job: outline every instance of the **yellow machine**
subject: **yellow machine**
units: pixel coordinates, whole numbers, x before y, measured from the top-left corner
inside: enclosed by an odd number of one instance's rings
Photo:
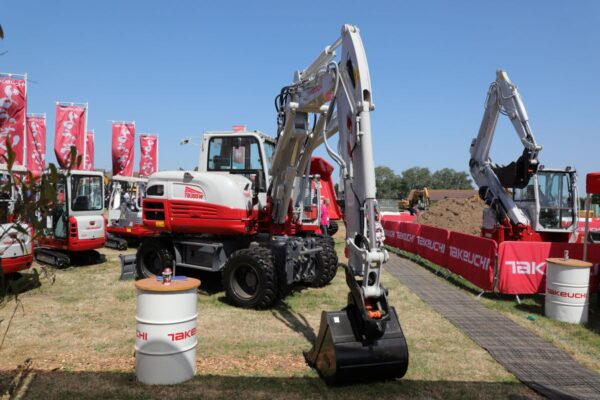
[[[430,205],[429,189],[426,187],[422,189],[415,189],[411,191],[410,198],[407,198],[400,200],[398,206],[400,210],[408,210],[416,206],[420,210],[427,210]]]

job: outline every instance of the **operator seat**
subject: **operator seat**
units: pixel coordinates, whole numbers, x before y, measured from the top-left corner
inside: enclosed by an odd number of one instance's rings
[[[72,206],[72,210],[75,211],[85,211],[89,210],[89,200],[88,196],[78,196],[75,200]]]

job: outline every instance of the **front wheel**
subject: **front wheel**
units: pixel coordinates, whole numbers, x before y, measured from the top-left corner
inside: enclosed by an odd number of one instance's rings
[[[317,239],[317,246],[324,248],[321,252],[315,254],[315,271],[314,275],[310,280],[305,283],[312,287],[323,287],[330,283],[336,275],[338,266],[338,259],[333,238],[329,237],[321,237]]]
[[[147,278],[162,274],[163,269],[167,267],[172,267],[173,263],[173,254],[168,242],[155,238],[151,238],[143,241],[136,254],[136,275],[137,279]]]
[[[269,307],[278,299],[277,276],[276,271],[273,263],[271,251],[269,249],[256,246],[246,249],[242,249],[235,252],[231,255],[224,268],[223,273],[223,284],[227,298],[233,305],[244,308],[264,309]]]

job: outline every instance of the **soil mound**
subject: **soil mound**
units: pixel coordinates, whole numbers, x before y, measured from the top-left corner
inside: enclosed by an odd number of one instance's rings
[[[432,205],[428,210],[420,214],[417,218],[417,223],[429,225],[478,236],[480,234],[482,218],[482,214],[485,204],[477,195],[466,199],[455,199],[449,198],[441,200]]]

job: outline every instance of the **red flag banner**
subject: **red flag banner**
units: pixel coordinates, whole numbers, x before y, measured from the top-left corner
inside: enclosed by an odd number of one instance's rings
[[[26,141],[27,155],[26,165],[35,177],[40,176],[45,168],[46,146],[46,120],[45,116],[37,116],[29,115],[26,117],[27,125]]]
[[[61,168],[69,168],[71,147],[75,147],[77,154],[83,156],[84,152],[85,140],[86,112],[86,107],[78,105],[67,105],[57,104],[56,111],[55,138],[54,149],[57,160]]]
[[[131,122],[114,122],[112,125],[112,153],[113,175],[129,176],[133,176],[134,156],[135,123]]]
[[[0,77],[0,158],[6,158],[7,144],[8,142],[15,154],[15,164],[24,165],[24,153],[26,110],[26,80],[9,77]],[[3,159],[1,162],[5,163],[7,159]]]
[[[476,236],[455,232],[450,232],[450,236],[448,244],[448,256],[447,267],[450,271],[463,277],[483,290],[489,291],[493,290],[494,271],[497,249],[497,243],[493,240]]]
[[[84,163],[84,169],[90,171],[94,170],[94,133],[95,132],[91,131],[86,133],[86,159]]]
[[[158,137],[149,135],[140,135],[140,151],[141,155],[139,169],[139,175],[146,177],[151,175],[158,171]]]

